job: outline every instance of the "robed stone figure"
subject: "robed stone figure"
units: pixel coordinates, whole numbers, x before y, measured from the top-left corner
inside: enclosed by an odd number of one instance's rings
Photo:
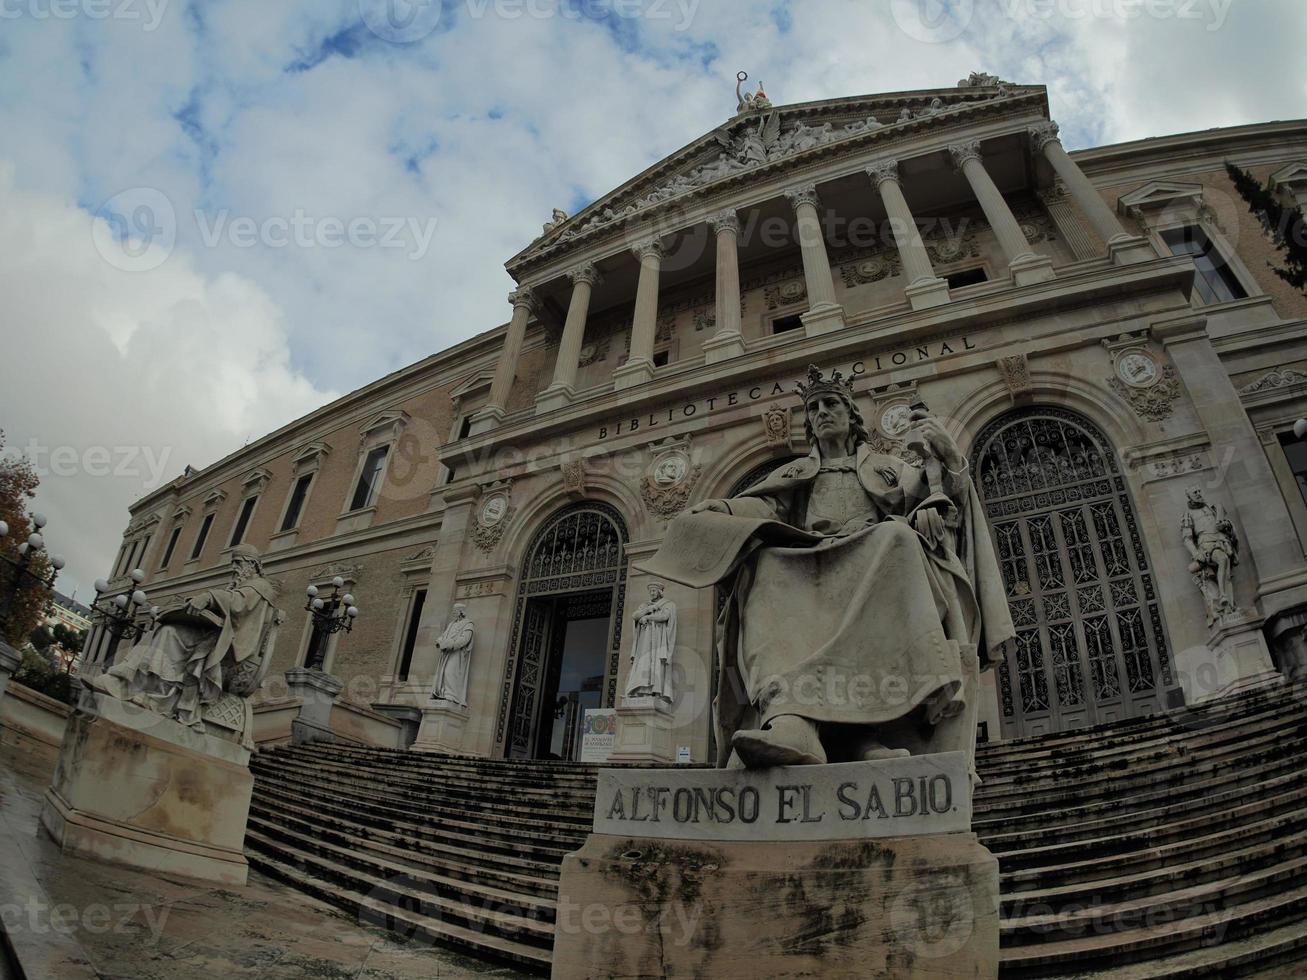
[[[242,544],[232,550],[232,580],[229,588],[206,591],[187,599],[182,606],[160,613],[157,628],[134,645],[123,658],[101,674],[86,680],[90,686],[120,699],[133,701],[203,732],[203,709],[218,700],[224,692],[224,681],[246,661],[259,655],[265,629],[274,617],[275,586],[264,576],[258,550]]]
[[[676,605],[664,596],[665,586],[658,581],[648,584],[649,599],[638,607],[634,615],[635,633],[631,656],[631,664],[626,686],[626,696],[631,697],[651,696],[668,700],[672,700],[672,660],[676,642],[677,624]]]
[[[466,606],[460,603],[453,606],[454,615],[437,641],[437,646],[442,655],[431,694],[432,699],[450,701],[463,706],[467,706],[467,693],[470,658],[474,635],[474,627],[472,621],[466,617]]]
[[[850,381],[809,368],[808,383],[799,385],[811,455],[783,466],[737,498],[703,501],[673,522],[658,553],[643,567],[652,574],[695,587],[732,583],[718,632],[720,673],[715,710],[720,765],[772,766],[859,760],[946,751],[974,752],[979,671],[1001,655],[1014,634],[989,533],[963,457],[945,429],[922,411],[914,412],[908,442],[926,461],[922,468],[871,449]]]

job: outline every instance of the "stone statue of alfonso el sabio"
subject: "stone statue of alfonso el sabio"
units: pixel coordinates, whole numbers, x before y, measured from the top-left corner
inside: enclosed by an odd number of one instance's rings
[[[719,766],[756,768],[882,759],[956,751],[973,760],[979,673],[999,658],[1014,634],[988,529],[963,456],[944,426],[918,408],[904,440],[924,465],[874,451],[853,394],[851,380],[810,367],[806,383],[799,384],[811,454],[779,468],[736,498],[702,501],[672,522],[661,549],[643,568],[652,574],[696,588],[719,585],[730,590],[718,632],[720,673],[715,711]]]

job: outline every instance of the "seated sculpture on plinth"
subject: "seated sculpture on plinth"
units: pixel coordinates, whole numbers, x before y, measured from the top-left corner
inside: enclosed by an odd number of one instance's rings
[[[942,425],[923,411],[914,411],[907,444],[925,460],[922,467],[872,450],[849,380],[810,368],[807,383],[799,385],[811,455],[785,465],[736,498],[700,502],[673,522],[658,553],[643,570],[694,587],[733,582],[718,631],[720,674],[715,708],[719,765],[771,766],[882,759],[911,754],[964,750],[973,759],[978,673],[1001,655],[1014,634],[989,532],[962,453]]]
[[[133,702],[203,733],[207,721],[247,741],[252,737],[248,699],[258,688],[266,674],[281,613],[274,608],[275,586],[264,576],[259,551],[250,545],[237,545],[232,551],[232,580],[229,588],[205,591],[159,613],[158,624],[108,670],[85,681],[91,687],[120,700]]]

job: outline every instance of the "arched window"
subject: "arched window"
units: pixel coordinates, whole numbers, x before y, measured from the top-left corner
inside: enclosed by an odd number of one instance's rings
[[[1060,408],[1030,407],[1005,414],[981,431],[972,454],[972,467],[990,524],[1017,637],[1016,650],[997,667],[1003,731],[1008,736],[1063,730],[1157,711],[1174,683],[1163,622],[1147,553],[1115,454],[1102,432],[1082,415]]]
[[[627,526],[618,512],[606,503],[587,501],[569,506],[551,516],[532,538],[523,563],[495,736],[509,757],[538,757],[552,753],[566,758],[583,708],[615,705],[626,575]],[[563,662],[569,655],[586,675],[587,688],[560,692],[560,678],[567,685]],[[606,621],[599,638],[604,650],[596,650],[596,623]],[[581,631],[575,624],[589,623],[589,630]]]

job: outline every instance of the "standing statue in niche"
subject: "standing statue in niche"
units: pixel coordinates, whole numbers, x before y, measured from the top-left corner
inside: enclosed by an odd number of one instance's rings
[[[466,706],[469,668],[474,635],[474,625],[466,616],[466,606],[460,603],[453,606],[454,616],[437,641],[437,647],[442,653],[431,696],[433,700],[443,700]]]
[[[1192,487],[1187,490],[1187,509],[1181,520],[1182,539],[1191,557],[1189,570],[1204,599],[1208,626],[1225,616],[1236,612],[1232,580],[1232,569],[1238,562],[1239,542],[1233,526],[1220,506],[1206,503],[1201,488]]]
[[[824,378],[814,365],[799,388],[811,455],[783,466],[736,498],[700,502],[673,522],[658,553],[643,566],[646,571],[697,588],[720,583],[731,589],[718,630],[720,674],[715,709],[720,765],[760,767],[878,759],[947,751],[974,752],[979,672],[1003,654],[1014,633],[989,532],[962,454],[943,426],[920,409],[912,414],[908,440],[927,462],[923,468],[870,449],[868,431],[853,399],[852,379]]]
[[[672,662],[677,630],[677,616],[675,603],[664,597],[665,586],[660,582],[651,582],[648,587],[649,599],[638,607],[634,614],[635,632],[631,656],[631,665],[625,693],[629,697],[656,697],[670,701],[672,697]]]
[[[116,698],[139,704],[200,731],[204,731],[204,711],[230,691],[247,698],[259,684],[248,684],[250,672],[261,681],[266,665],[259,660],[271,656],[265,640],[278,614],[274,607],[275,587],[264,575],[258,550],[249,545],[239,545],[232,549],[232,581],[229,588],[205,591],[160,614],[158,628],[144,637],[107,671],[84,681],[91,687]]]

